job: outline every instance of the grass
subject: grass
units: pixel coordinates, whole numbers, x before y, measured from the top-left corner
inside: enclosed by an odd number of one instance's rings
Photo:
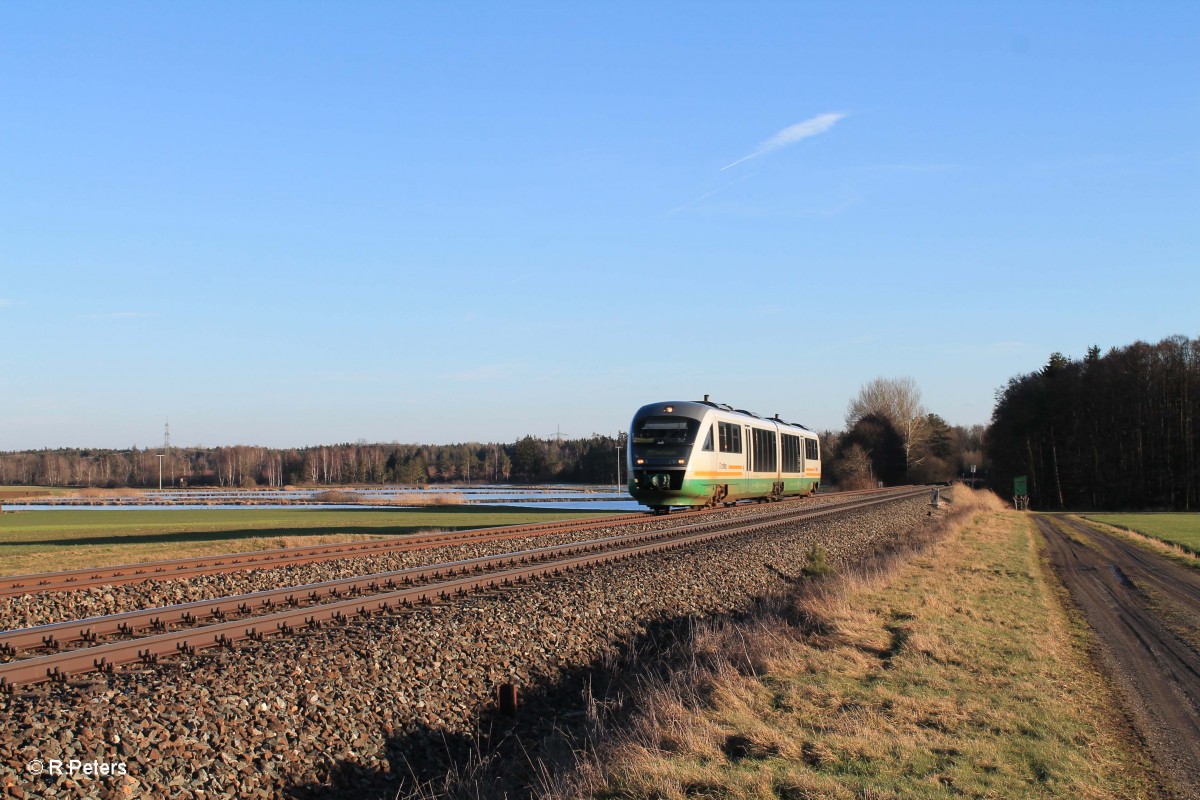
[[[1124,529],[1174,544],[1195,555],[1200,555],[1200,513],[1142,513],[1140,514],[1088,514],[1085,518],[1115,527]]]
[[[433,530],[453,530],[593,517],[607,512],[475,506],[435,506],[419,509],[361,510],[357,509],[135,510],[98,510],[6,511],[0,515],[0,574],[18,574],[322,543],[392,537]]]
[[[384,505],[389,506],[419,506],[462,505],[464,501],[462,492],[440,492],[404,493],[389,495],[367,495],[351,490],[327,490],[314,495],[313,500],[324,503]]]
[[[702,668],[681,669],[674,676],[645,687],[632,723],[599,748],[600,755],[582,770],[582,793],[605,798],[661,797],[894,798],[1009,797],[1134,798],[1154,796],[1146,766],[1113,711],[1117,705],[1087,656],[1090,631],[1065,613],[1061,589],[1045,563],[1028,516],[984,510],[924,552],[881,569],[837,577],[784,602],[785,613],[701,633],[691,645]]]
[[[11,500],[30,498],[39,498],[51,496],[63,496],[73,493],[74,490],[61,487],[15,486],[0,486],[0,503]]]

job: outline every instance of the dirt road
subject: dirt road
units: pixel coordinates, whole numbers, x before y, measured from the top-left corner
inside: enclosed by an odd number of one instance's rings
[[[1078,521],[1065,517],[1040,515],[1035,518],[1048,543],[1051,562],[1102,642],[1102,660],[1121,692],[1128,715],[1147,746],[1166,790],[1176,798],[1200,798],[1200,573]]]

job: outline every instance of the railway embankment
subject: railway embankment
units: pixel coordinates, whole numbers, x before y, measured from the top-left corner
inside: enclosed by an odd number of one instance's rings
[[[673,671],[650,664],[617,697],[600,707],[569,768],[546,769],[542,796],[855,798],[960,797],[1158,798],[1177,796],[1164,790],[1094,657],[1096,643],[1046,561],[1045,547],[1029,515],[995,511],[996,504],[944,529],[819,583],[795,588],[743,619],[721,620],[684,632],[674,646]]]
[[[592,569],[548,581],[221,651],[213,651],[85,682],[31,687],[0,700],[5,733],[0,742],[0,785],[13,796],[109,796],[238,797],[318,796],[393,797],[400,788],[437,787],[504,762],[505,790],[521,791],[516,762],[534,764],[565,741],[560,733],[578,726],[593,707],[584,688],[604,684],[620,672],[621,654],[653,643],[659,634],[701,618],[742,613],[759,598],[800,582],[817,544],[831,564],[847,565],[924,530],[947,511],[932,509],[924,496],[761,534]],[[125,774],[87,781],[28,775],[27,763],[51,759],[124,763]],[[515,685],[521,700],[515,717],[500,716],[494,699],[502,684]]]

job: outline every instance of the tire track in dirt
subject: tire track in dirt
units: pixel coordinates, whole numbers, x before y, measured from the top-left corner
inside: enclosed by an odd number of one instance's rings
[[[1155,585],[1172,605],[1175,612],[1200,619],[1200,576],[1155,554],[1136,548],[1076,520],[1038,515],[1034,520],[1047,541],[1051,563],[1101,641],[1102,660],[1122,694],[1126,711],[1149,750],[1165,788],[1177,798],[1200,798],[1200,654],[1165,625],[1139,585]]]

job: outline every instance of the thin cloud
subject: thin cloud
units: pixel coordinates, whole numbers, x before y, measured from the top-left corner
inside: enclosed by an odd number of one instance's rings
[[[721,168],[722,171],[754,158],[771,153],[780,149],[824,132],[828,130],[846,115],[840,112],[831,112],[818,115],[812,118],[785,128],[760,144],[756,150],[745,156]]]
[[[667,212],[663,216],[669,216],[689,209],[701,202],[723,191],[736,183],[747,179],[751,173],[733,179],[728,181],[722,185],[703,193],[699,196],[690,201]]]
[[[10,299],[0,298],[0,308],[5,307],[10,307],[15,305],[15,301]]]

